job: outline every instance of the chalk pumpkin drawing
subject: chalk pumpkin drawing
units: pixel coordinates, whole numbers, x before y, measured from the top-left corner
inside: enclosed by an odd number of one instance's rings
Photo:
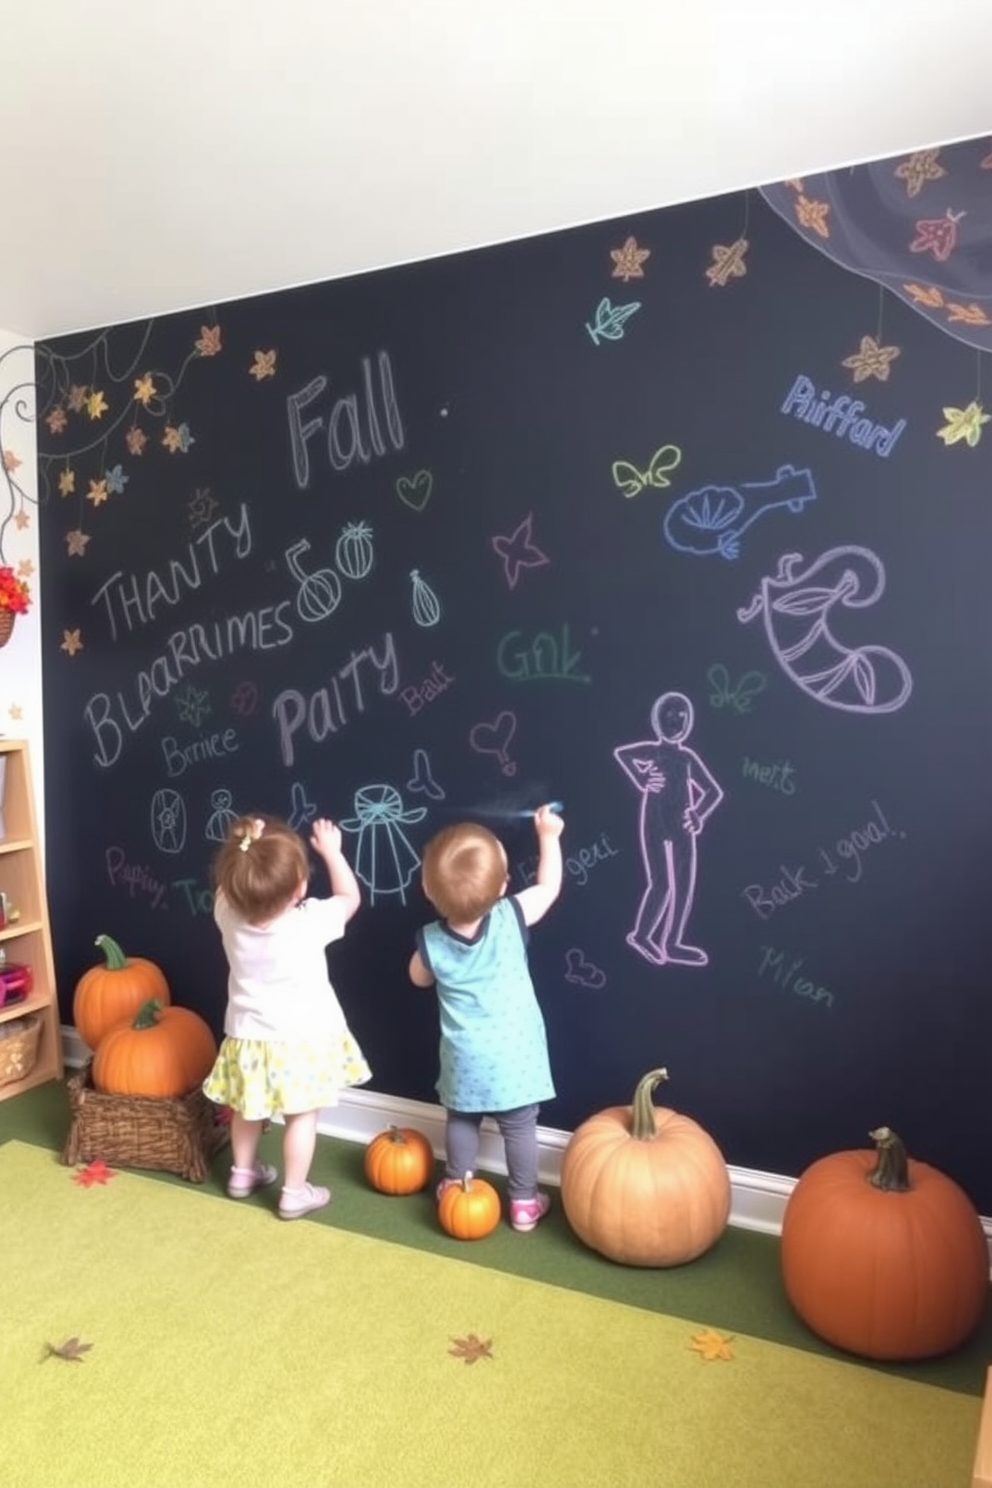
[[[686,943],[683,938],[694,901],[697,867],[697,840],[708,817],[721,802],[725,794],[696,752],[684,743],[691,733],[695,715],[691,701],[680,692],[667,692],[655,700],[650,717],[655,738],[616,747],[614,757],[641,796],[639,836],[646,883],[633,928],[626,937],[627,944],[649,962],[658,965],[706,966],[709,960],[706,950]]]
[[[829,550],[802,570],[803,555],[792,553],[781,556],[775,576],[763,578],[759,591],[747,606],[737,610],[738,620],[747,624],[761,614],[772,655],[787,676],[810,698],[829,707],[860,713],[892,713],[903,706],[912,692],[912,675],[903,659],[887,647],[872,644],[855,647],[843,646],[829,628],[834,607],[865,608],[874,604],[885,589],[885,573],[881,561],[870,549],[849,545]]]
[[[718,555],[727,559],[737,559],[743,534],[766,513],[783,507],[795,515],[818,496],[809,469],[797,470],[789,464],[779,468],[772,480],[764,482],[746,482],[736,486],[707,486],[686,494],[676,501],[665,516],[663,527],[665,538],[675,550],[698,555]]]

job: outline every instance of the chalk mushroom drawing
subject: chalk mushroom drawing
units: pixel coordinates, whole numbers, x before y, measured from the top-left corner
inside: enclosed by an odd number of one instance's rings
[[[902,707],[912,692],[912,678],[906,663],[893,651],[877,644],[850,648],[841,644],[830,631],[830,620],[833,607],[864,608],[875,603],[886,587],[882,561],[868,549],[851,545],[829,550],[800,572],[803,557],[796,553],[781,556],[775,577],[766,577],[749,605],[736,611],[739,621],[746,624],[761,614],[773,657],[789,678],[812,699],[827,706],[859,713],[890,713]]]
[[[354,865],[355,873],[370,890],[370,902],[374,907],[377,897],[399,895],[401,903],[406,904],[406,890],[420,868],[420,858],[404,832],[404,826],[422,822],[428,811],[422,806],[405,811],[400,793],[389,784],[375,784],[359,788],[354,797],[355,817],[339,822],[341,830],[358,836]]]
[[[633,928],[625,939],[647,961],[657,965],[705,966],[709,959],[705,950],[685,943],[683,937],[694,900],[697,866],[697,839],[708,817],[722,801],[724,793],[698,755],[684,743],[692,731],[694,716],[692,702],[680,692],[667,692],[657,698],[650,713],[654,739],[616,747],[613,755],[641,796],[640,841],[646,884]]]
[[[735,559],[739,556],[742,535],[764,514],[783,507],[795,515],[817,496],[810,471],[786,465],[779,468],[773,481],[741,483],[739,487],[708,486],[689,493],[677,500],[666,514],[663,531],[667,541],[676,551]]]

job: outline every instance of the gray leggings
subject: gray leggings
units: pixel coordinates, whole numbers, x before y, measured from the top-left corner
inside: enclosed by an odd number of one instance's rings
[[[504,1143],[508,1179],[507,1190],[511,1200],[536,1198],[538,1190],[538,1146],[536,1132],[539,1105],[533,1104],[510,1110],[490,1113],[497,1124]],[[446,1177],[460,1179],[468,1171],[475,1171],[483,1113],[466,1113],[446,1110]]]

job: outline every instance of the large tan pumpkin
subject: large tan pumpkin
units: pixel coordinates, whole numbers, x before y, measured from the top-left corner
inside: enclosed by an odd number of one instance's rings
[[[653,1106],[652,1096],[657,1084],[669,1077],[665,1069],[648,1072],[637,1086],[632,1105],[605,1109],[579,1126],[570,1138],[562,1161],[561,1192],[564,1211],[573,1230],[585,1244],[612,1260],[627,1265],[666,1267],[690,1262],[711,1247],[725,1230],[730,1210],[730,1182],[726,1164],[716,1143],[695,1121],[672,1110]]]
[[[977,1210],[962,1189],[939,1169],[907,1157],[903,1143],[889,1127],[880,1127],[871,1133],[876,1149],[837,1152],[816,1161],[801,1175],[788,1201],[783,1219],[781,1258],[785,1290],[795,1310],[811,1330],[836,1347],[876,1360],[922,1359],[946,1353],[965,1341],[983,1318],[989,1297],[989,1251]]]

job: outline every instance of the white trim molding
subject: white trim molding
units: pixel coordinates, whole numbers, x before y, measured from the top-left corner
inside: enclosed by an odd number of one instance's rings
[[[445,1113],[440,1105],[355,1088],[343,1092],[338,1106],[321,1110],[318,1129],[324,1135],[365,1144],[390,1125],[415,1127],[426,1135],[438,1157],[443,1156]],[[794,1178],[728,1165],[732,1191],[729,1225],[774,1236],[780,1235],[786,1203],[795,1185]],[[560,1186],[561,1158],[571,1134],[564,1130],[539,1126],[539,1176],[543,1183]],[[484,1118],[479,1156],[479,1170],[496,1174],[506,1174],[502,1143],[494,1121]],[[91,1054],[74,1029],[62,1026],[65,1065],[81,1067]],[[992,1218],[980,1218],[990,1250],[990,1269],[992,1265]]]

